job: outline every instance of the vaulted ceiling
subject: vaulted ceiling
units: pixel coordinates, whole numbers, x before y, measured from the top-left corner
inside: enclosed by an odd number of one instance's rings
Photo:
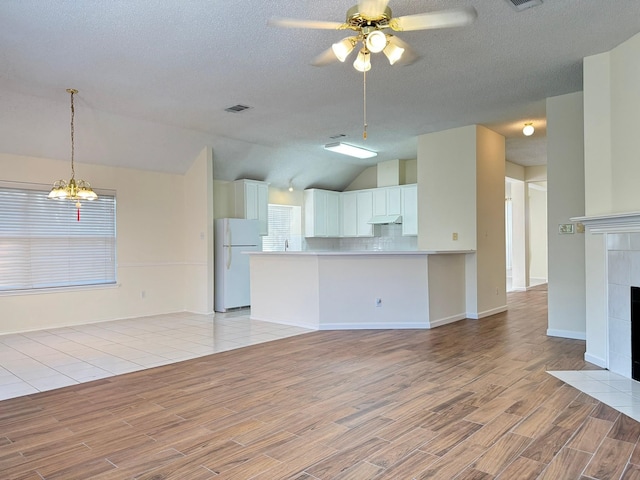
[[[543,4],[518,13],[508,0],[392,0],[388,3],[395,16],[473,5],[479,16],[467,27],[398,33],[421,57],[409,66],[390,66],[382,54],[375,55],[367,80],[368,139],[363,140],[363,76],[347,62],[318,67],[310,65],[315,56],[346,35],[344,31],[280,29],[266,25],[273,16],[341,21],[355,0],[232,0],[47,0],[3,0],[0,9],[0,152],[66,159],[68,155],[68,87],[76,88],[77,161],[182,173],[205,145],[213,146],[215,178],[229,180],[244,177],[268,180],[277,186],[286,186],[291,178],[298,189],[313,186],[342,189],[364,168],[377,162],[397,158],[416,158],[417,135],[470,124],[483,124],[507,137],[508,159],[524,165],[545,162],[545,98],[582,90],[582,58],[607,51],[640,31],[640,2],[636,0],[545,0]],[[380,152],[377,158],[364,161],[341,156],[321,148],[335,135],[346,135],[341,140]],[[532,120],[539,129],[532,138],[521,137],[523,122]],[[238,104],[252,107],[241,113],[227,113],[225,108]]]

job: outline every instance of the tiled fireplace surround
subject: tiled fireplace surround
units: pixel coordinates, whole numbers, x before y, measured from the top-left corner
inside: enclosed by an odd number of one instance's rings
[[[630,378],[631,374],[631,286],[640,286],[640,232],[607,233],[608,313],[608,362],[610,370]]]
[[[631,379],[631,286],[640,287],[640,212],[631,213],[593,217],[583,217],[579,219],[573,219],[584,223],[587,227],[590,234],[601,234],[606,235],[606,252],[607,300],[607,364],[609,370]]]

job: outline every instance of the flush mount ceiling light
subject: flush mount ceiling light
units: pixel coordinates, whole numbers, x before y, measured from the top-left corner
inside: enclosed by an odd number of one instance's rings
[[[377,152],[376,152],[359,147],[347,144],[340,142],[325,144],[324,148],[327,150],[362,159],[371,158],[377,156]]]
[[[91,201],[98,198],[97,194],[93,191],[89,182],[75,179],[74,154],[74,117],[75,113],[74,104],[74,95],[79,92],[73,88],[65,90],[70,94],[71,100],[71,122],[70,126],[71,146],[71,178],[68,182],[63,179],[55,182],[48,196],[49,199],[62,200],[76,201],[77,215],[78,222],[80,219],[80,213],[81,201]]]
[[[525,124],[522,131],[525,136],[532,136],[535,131],[535,129],[531,121],[530,123],[526,123]]]
[[[339,30],[350,30],[356,32],[356,36],[349,36],[336,43],[313,60],[312,65],[321,66],[337,61],[344,62],[358,44],[362,45],[353,64],[356,70],[363,73],[364,81],[364,125],[363,138],[367,139],[366,104],[366,72],[371,69],[371,54],[383,52],[392,66],[402,60],[402,64],[409,65],[418,58],[407,44],[393,35],[384,32],[387,28],[396,31],[408,31],[447,28],[468,25],[476,19],[477,13],[473,7],[466,7],[394,17],[391,10],[388,6],[389,0],[359,0],[358,4],[347,10],[345,22],[322,21],[288,18],[271,18],[268,23],[276,27],[293,28]]]

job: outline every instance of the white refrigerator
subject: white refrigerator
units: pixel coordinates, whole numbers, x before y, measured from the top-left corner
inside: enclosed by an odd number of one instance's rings
[[[214,241],[215,248],[214,309],[218,312],[224,312],[231,309],[250,305],[250,290],[249,255],[241,252],[261,251],[261,240],[259,234],[258,220],[252,220],[229,218],[215,220]]]

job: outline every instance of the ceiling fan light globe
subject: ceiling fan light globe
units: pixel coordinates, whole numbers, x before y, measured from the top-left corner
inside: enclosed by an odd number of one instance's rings
[[[368,72],[371,68],[370,58],[370,54],[363,49],[359,53],[354,62],[353,65],[355,69],[361,72]]]
[[[346,59],[353,50],[355,46],[350,38],[346,38],[338,42],[333,44],[331,48],[337,59],[341,62],[345,62]]]
[[[405,50],[405,49],[396,45],[389,43],[383,51],[383,52],[388,59],[390,65],[394,65],[398,60],[400,60]]]
[[[387,44],[387,40],[386,36],[381,30],[375,30],[368,34],[366,40],[366,44],[367,48],[370,52],[377,53],[383,51]]]

